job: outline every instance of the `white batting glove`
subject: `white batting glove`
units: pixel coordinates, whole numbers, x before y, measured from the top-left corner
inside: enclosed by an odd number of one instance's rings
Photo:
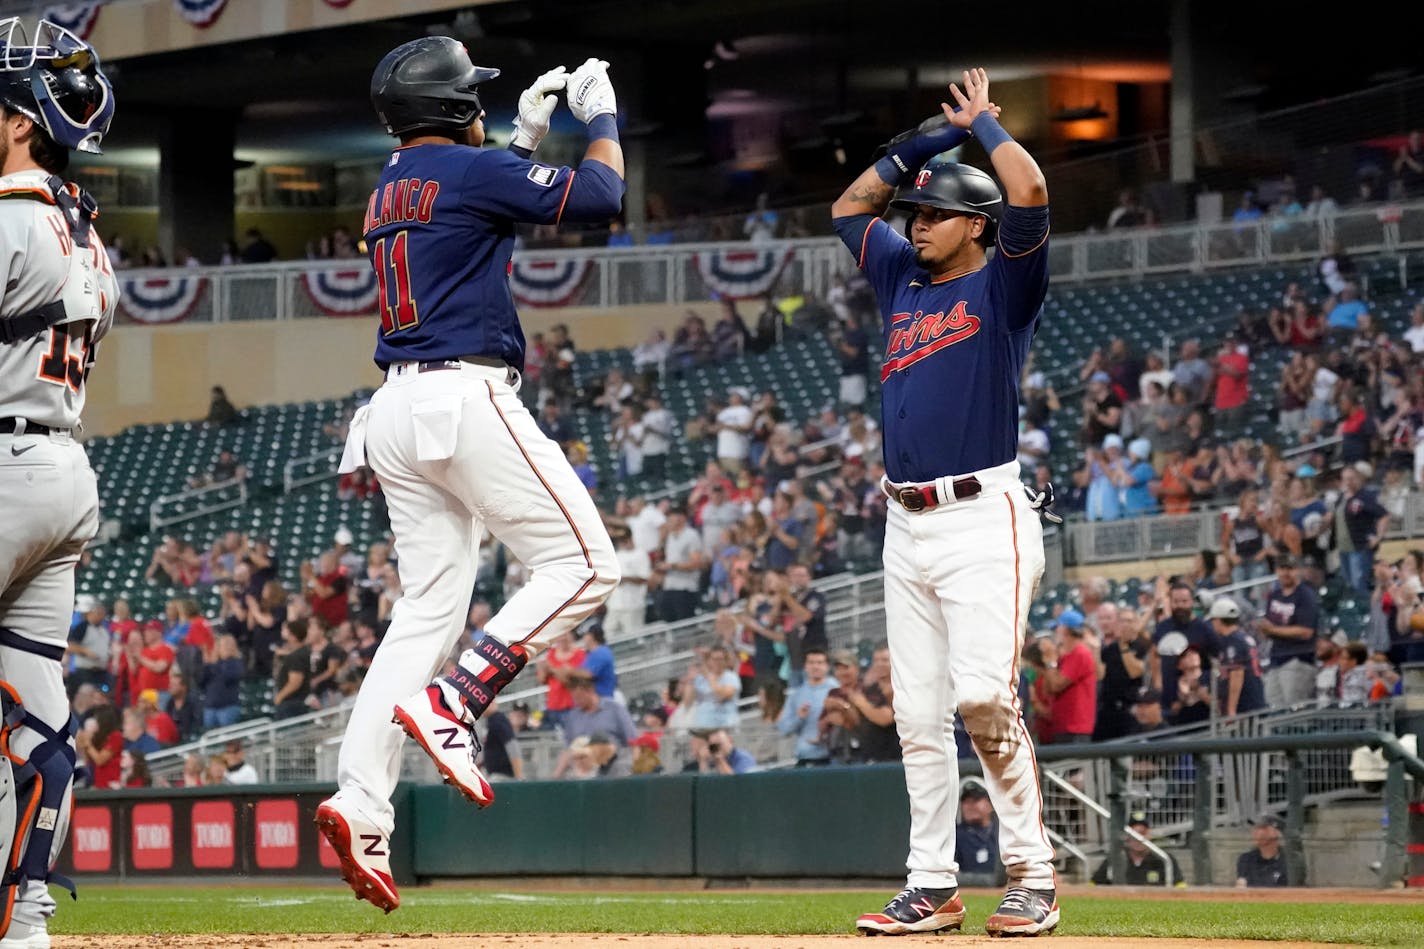
[[[598,115],[607,114],[616,115],[617,109],[615,92],[607,74],[608,62],[591,57],[568,77],[567,96],[572,114],[585,125]]]
[[[548,132],[552,114],[557,104],[557,98],[552,94],[564,89],[568,80],[567,70],[563,65],[542,74],[519,96],[518,113],[514,123],[514,134],[510,144],[533,152]]]

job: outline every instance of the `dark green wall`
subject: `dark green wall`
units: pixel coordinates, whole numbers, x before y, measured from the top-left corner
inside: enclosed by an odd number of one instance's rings
[[[410,803],[414,821],[414,869],[417,876],[564,875],[630,875],[736,877],[902,877],[908,845],[908,804],[901,767],[897,765],[780,771],[728,777],[656,776],[604,781],[498,784],[496,804],[481,812],[445,786],[413,787]]]

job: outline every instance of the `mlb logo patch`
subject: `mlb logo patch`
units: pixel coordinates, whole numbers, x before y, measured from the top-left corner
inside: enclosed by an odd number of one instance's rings
[[[529,171],[527,176],[529,180],[542,187],[549,187],[553,182],[557,174],[557,169],[551,167],[539,165],[534,165]]]
[[[389,161],[388,166],[394,166],[397,164],[400,157],[400,152],[393,152]]]

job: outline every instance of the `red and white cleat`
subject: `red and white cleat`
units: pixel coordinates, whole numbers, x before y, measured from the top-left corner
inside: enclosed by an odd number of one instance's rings
[[[400,899],[391,874],[389,859],[389,835],[369,820],[352,804],[343,800],[339,792],[317,807],[315,823],[340,858],[342,877],[350,885],[358,899],[365,899],[388,914],[399,907]]]
[[[429,755],[445,782],[455,787],[468,799],[483,808],[494,801],[494,790],[474,761],[480,747],[473,728],[451,709],[441,685],[433,684],[394,707],[394,721]]]

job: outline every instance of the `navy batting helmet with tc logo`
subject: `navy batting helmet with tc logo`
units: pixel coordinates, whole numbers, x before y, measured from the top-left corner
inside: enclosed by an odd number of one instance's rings
[[[1003,195],[995,181],[986,173],[972,166],[937,157],[926,164],[917,174],[913,181],[901,186],[890,203],[892,207],[913,212],[920,205],[981,215],[986,218],[985,237],[991,241],[1004,207]]]

